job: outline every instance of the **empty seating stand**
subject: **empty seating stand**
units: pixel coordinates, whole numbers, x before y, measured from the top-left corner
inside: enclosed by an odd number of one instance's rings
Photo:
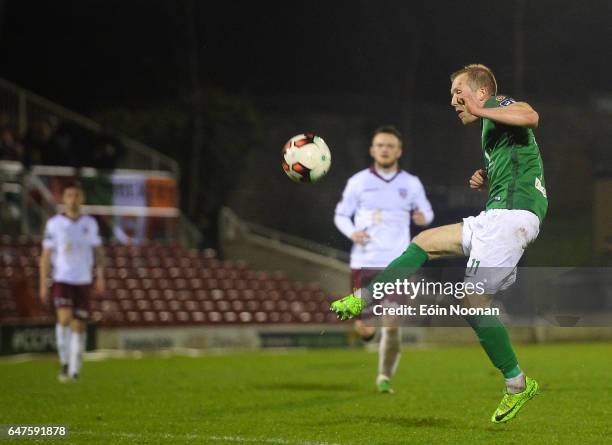
[[[270,323],[274,324],[335,323],[337,318],[329,310],[327,298],[316,284],[307,284],[290,280],[280,271],[270,273],[254,271],[241,261],[220,261],[212,248],[201,251],[183,249],[179,246],[153,243],[143,246],[107,245],[106,291],[102,296],[92,293],[91,308],[91,319],[102,326],[127,326],[255,324]],[[35,295],[38,287],[38,260],[40,253],[40,239],[26,238],[12,239],[3,236],[0,240],[0,320],[19,316],[17,309],[20,296],[11,288],[15,275],[27,278]]]

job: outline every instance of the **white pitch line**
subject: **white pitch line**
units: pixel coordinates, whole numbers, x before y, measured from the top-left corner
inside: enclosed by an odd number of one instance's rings
[[[253,438],[238,436],[203,436],[195,434],[184,434],[158,433],[158,435],[165,439],[183,439],[192,440],[203,439],[211,441],[220,441],[242,443],[260,443],[280,445],[342,445],[337,443],[310,441],[294,441],[278,438]],[[107,432],[84,430],[86,431],[69,431],[70,435],[74,434],[76,435],[109,436],[128,439],[145,438],[143,434],[139,433],[125,432]]]
[[[281,439],[269,438],[265,439],[251,438],[246,438],[239,436],[208,436],[207,439],[217,441],[241,442],[243,443],[247,442],[256,443],[265,443],[287,445],[341,445],[336,443],[322,442],[302,441],[298,442]]]

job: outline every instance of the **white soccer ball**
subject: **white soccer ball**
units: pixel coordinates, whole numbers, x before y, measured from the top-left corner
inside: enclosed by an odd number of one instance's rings
[[[328,171],[331,165],[331,154],[329,148],[322,138],[311,133],[305,133],[293,137],[283,146],[283,152],[282,167],[289,178],[296,182],[315,182],[321,179]]]

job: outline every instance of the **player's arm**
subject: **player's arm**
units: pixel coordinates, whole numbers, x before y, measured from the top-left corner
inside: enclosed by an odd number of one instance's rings
[[[510,101],[511,103],[499,107],[487,108],[478,103],[473,93],[469,91],[462,91],[458,97],[458,102],[464,106],[467,112],[477,117],[489,119],[504,125],[532,128],[537,128],[539,121],[539,114],[527,103]]]
[[[95,256],[96,289],[97,293],[103,293],[105,290],[105,280],[104,269],[106,262],[106,258],[104,248],[103,246],[96,246],[94,252]]]
[[[101,294],[105,291],[105,281],[104,270],[106,263],[106,259],[105,252],[99,232],[99,228],[96,221],[92,219],[90,234],[91,238],[90,239],[91,245],[94,250],[95,264],[95,273],[96,277],[95,284],[95,291]]]
[[[48,300],[48,285],[47,281],[50,267],[50,263],[51,249],[43,247],[39,262],[39,295],[43,304],[46,304]]]
[[[47,304],[49,295],[48,282],[47,282],[50,270],[50,261],[53,250],[57,248],[54,225],[51,219],[45,225],[43,237],[41,256],[39,262],[39,295],[43,304]]]
[[[413,203],[414,209],[412,213],[412,219],[415,224],[423,227],[428,225],[432,222],[434,217],[434,213],[431,205],[429,201],[426,196],[424,188],[420,180],[417,180],[417,192]]]
[[[342,199],[336,206],[334,218],[334,223],[340,232],[356,244],[365,245],[370,237],[365,230],[357,230],[352,220],[353,216],[357,210],[358,196],[354,182],[349,180],[343,192]]]
[[[487,171],[483,169],[477,169],[469,180],[469,184],[470,188],[476,190],[481,191],[485,191],[488,186],[487,175]]]
[[[527,102],[516,102],[507,106],[495,108],[480,108],[473,114],[479,117],[488,119],[505,125],[523,127],[534,129],[539,125],[539,115]]]

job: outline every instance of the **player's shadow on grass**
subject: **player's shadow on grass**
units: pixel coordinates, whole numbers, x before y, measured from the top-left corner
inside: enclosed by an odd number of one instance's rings
[[[268,391],[271,390],[280,390],[303,391],[320,391],[343,392],[354,392],[354,387],[348,384],[337,384],[315,383],[275,383],[273,384],[266,384],[253,386],[255,389]]]
[[[421,417],[399,416],[381,416],[377,417],[367,416],[360,416],[356,418],[372,424],[390,425],[396,427],[412,428],[427,427],[450,427],[453,422],[449,419],[434,417]]]

